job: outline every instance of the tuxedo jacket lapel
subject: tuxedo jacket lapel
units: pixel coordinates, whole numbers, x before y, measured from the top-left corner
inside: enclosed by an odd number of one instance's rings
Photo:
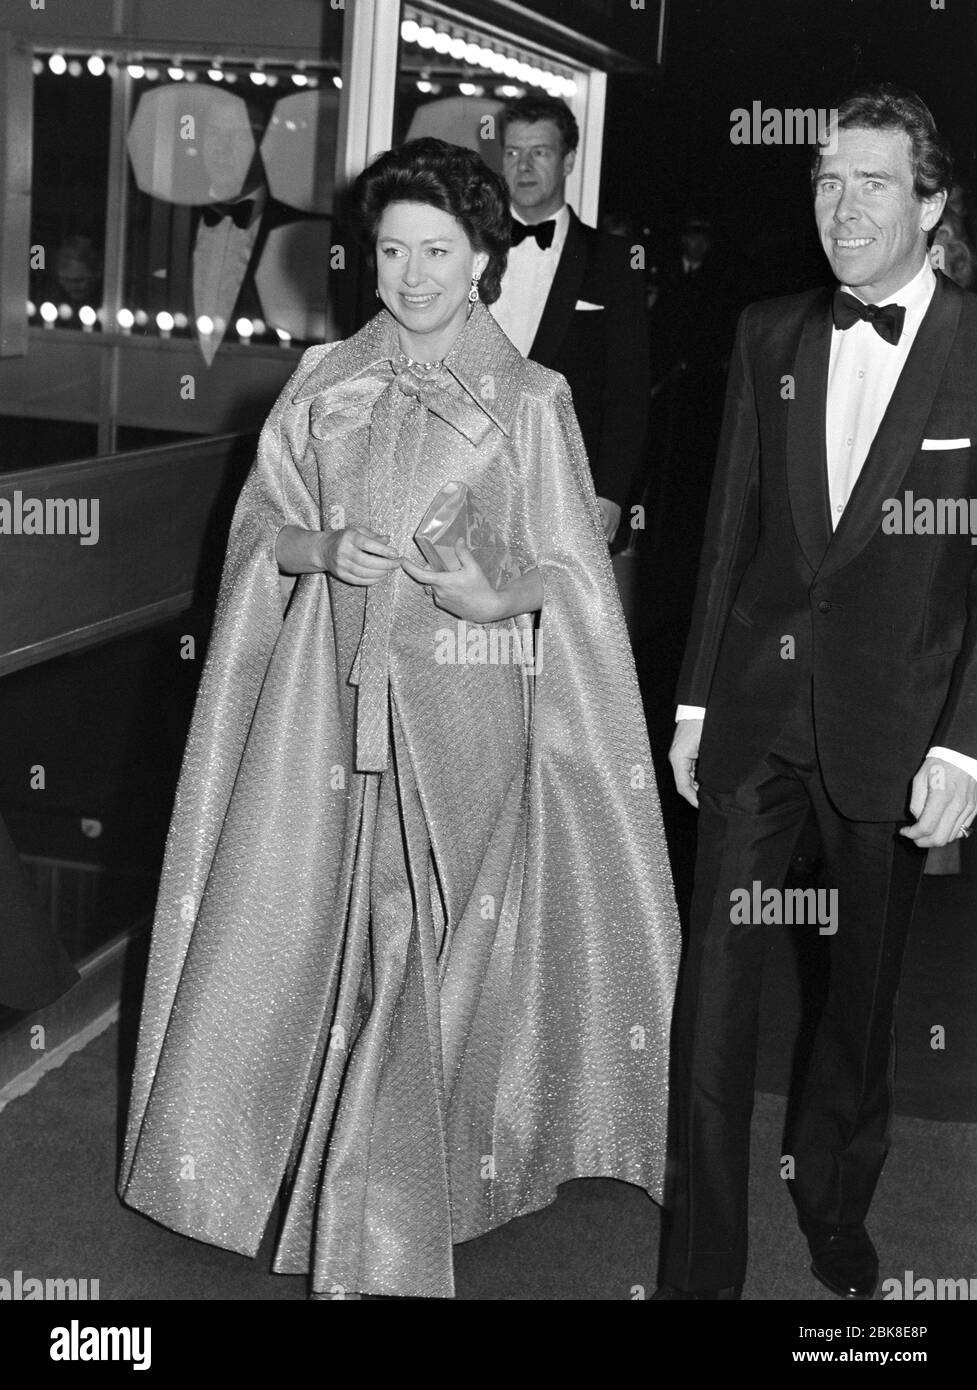
[[[895,495],[917,451],[952,349],[961,310],[961,297],[946,293],[944,277],[938,274],[936,289],[855,486],[821,566],[819,577],[825,577],[849,563],[879,529],[884,499]],[[822,393],[822,451],[824,436],[823,397]]]
[[[791,509],[798,541],[813,573],[818,570],[832,537],[827,476],[826,435],[825,414],[832,325],[829,308],[830,298],[827,291],[813,300],[802,323],[792,371],[794,399],[789,403],[787,433],[787,475]]]
[[[579,295],[587,263],[587,239],[583,224],[569,208],[569,224],[560,259],[530,352],[529,358],[545,366],[550,366],[566,337]]]

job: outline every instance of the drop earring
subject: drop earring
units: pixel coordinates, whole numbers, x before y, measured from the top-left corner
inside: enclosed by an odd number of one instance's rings
[[[474,274],[472,277],[471,286],[468,295],[468,302],[473,305],[479,300],[478,282],[479,284],[480,274]]]

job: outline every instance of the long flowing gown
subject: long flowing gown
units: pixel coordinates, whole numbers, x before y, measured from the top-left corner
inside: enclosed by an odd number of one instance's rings
[[[480,304],[438,371],[419,375],[400,357],[395,321],[384,311],[345,343],[308,351],[270,416],[233,521],[215,625],[181,774],[157,908],[120,1187],[123,1200],[182,1233],[254,1255],[277,1197],[283,1200],[274,1269],[311,1274],[313,1290],[452,1297],[452,1246],[553,1200],[558,1183],[584,1175],[616,1176],[661,1197],[665,1143],[668,1036],[679,936],[653,772],[634,671],[578,429],[564,379],[523,359]],[[411,537],[434,496],[447,480],[467,482],[524,570],[538,566],[545,593],[536,641],[525,619],[483,626],[458,623],[401,570],[368,589],[309,574],[283,586],[273,554],[279,527],[368,524],[420,560]]]

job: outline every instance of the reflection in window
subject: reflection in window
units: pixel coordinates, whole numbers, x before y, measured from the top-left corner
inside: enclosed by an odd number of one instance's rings
[[[119,325],[123,331],[195,338],[209,364],[223,342],[291,344],[337,336],[330,312],[330,250],[333,240],[333,190],[339,98],[338,82],[303,74],[299,90],[257,70],[200,70],[195,84],[139,68],[127,141],[130,187],[126,246],[125,309]]]
[[[101,304],[108,173],[111,83],[103,60],[89,62],[88,55],[69,57],[58,54],[34,60],[33,173],[31,195],[31,261],[30,294],[32,323],[75,329],[98,330],[97,312]]]

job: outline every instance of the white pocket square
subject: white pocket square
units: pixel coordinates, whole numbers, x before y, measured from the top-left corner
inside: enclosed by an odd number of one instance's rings
[[[952,450],[971,447],[971,438],[959,438],[957,439],[923,439],[921,449],[925,451]]]
[[[577,301],[575,305],[576,310],[602,310],[606,307],[601,304],[597,304],[585,301]]]

